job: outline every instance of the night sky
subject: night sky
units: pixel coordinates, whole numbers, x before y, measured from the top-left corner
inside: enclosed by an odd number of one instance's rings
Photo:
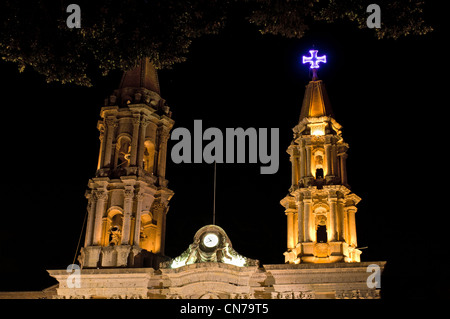
[[[425,19],[436,30],[426,36],[402,38],[398,40],[377,40],[372,29],[361,29],[346,23],[315,23],[301,40],[260,34],[256,28],[237,15],[219,35],[202,37],[192,44],[187,62],[159,72],[161,95],[171,108],[176,127],[185,127],[192,132],[195,118],[203,121],[203,128],[216,127],[225,132],[225,128],[279,128],[279,171],[272,175],[260,175],[260,164],[217,164],[216,223],[226,231],[236,251],[244,256],[260,260],[261,264],[283,263],[286,246],[286,217],[279,201],[288,193],[291,177],[291,164],[286,150],[292,139],[292,128],[297,124],[305,87],[311,79],[308,66],[299,63],[312,47],[327,55],[328,63],[320,65],[319,76],[325,83],[336,120],[343,126],[343,137],[350,147],[347,160],[348,180],[352,191],[362,198],[356,214],[358,245],[363,248],[362,261],[388,261],[381,283],[383,297],[395,298],[400,290],[411,298],[450,297],[448,282],[448,197],[446,193],[448,178],[448,68],[447,49],[448,36],[443,29],[445,18],[438,8],[426,5]],[[103,102],[119,85],[122,72],[114,72],[107,77],[96,78],[92,89],[47,82],[30,68],[19,74],[16,65],[1,61],[0,65],[1,85],[2,180],[1,189],[2,219],[0,235],[0,290],[40,290],[57,283],[46,273],[46,269],[65,269],[73,260],[88,203],[84,196],[88,181],[95,173],[100,145],[96,125]],[[214,164],[174,164],[170,157],[170,149],[177,141],[169,141],[166,177],[174,193],[167,218],[166,255],[176,257],[186,249],[199,228],[212,222]]]

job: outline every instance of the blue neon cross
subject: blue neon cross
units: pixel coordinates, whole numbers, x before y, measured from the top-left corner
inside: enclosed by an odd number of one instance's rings
[[[310,63],[310,69],[315,69],[319,68],[319,62],[324,63],[326,63],[326,55],[319,57],[317,55],[318,50],[309,50],[311,57],[303,56],[302,55],[303,60],[303,64],[308,63]]]

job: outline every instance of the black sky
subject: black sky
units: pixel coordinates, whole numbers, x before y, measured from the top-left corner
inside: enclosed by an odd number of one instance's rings
[[[448,285],[435,286],[434,282],[449,281],[445,271],[449,252],[447,235],[449,222],[446,191],[447,173],[447,105],[448,64],[445,47],[448,35],[442,28],[444,18],[436,4],[426,6],[426,19],[436,30],[427,36],[378,41],[370,29],[359,30],[351,24],[314,24],[303,39],[289,39],[261,34],[237,15],[218,36],[207,36],[193,42],[187,62],[159,73],[161,94],[171,108],[176,127],[193,128],[194,119],[202,119],[204,128],[217,127],[224,131],[228,127],[280,128],[280,167],[275,175],[260,175],[260,164],[217,164],[216,223],[227,232],[236,250],[242,255],[260,260],[261,264],[283,263],[286,246],[286,216],[279,202],[287,193],[290,186],[290,161],[286,150],[292,139],[292,128],[297,124],[305,87],[310,79],[308,68],[300,63],[300,57],[314,46],[322,54],[327,54],[328,63],[320,67],[319,76],[325,83],[336,119],[343,127],[343,138],[350,146],[347,163],[348,179],[352,191],[361,197],[357,215],[358,245],[363,248],[362,261],[388,260],[382,283],[384,297],[395,297],[398,289],[405,289],[410,297],[442,296],[449,293]],[[99,141],[96,125],[103,102],[120,83],[120,71],[96,80],[93,88],[46,84],[42,76],[29,69],[19,75],[15,64],[0,62],[2,102],[2,226],[0,244],[0,290],[34,290],[46,288],[54,283],[44,270],[66,268],[73,260],[86,209],[85,190],[96,169]],[[199,228],[212,222],[213,188],[213,164],[174,164],[168,155],[166,176],[175,195],[171,201],[167,221],[166,254],[174,258],[186,249]],[[174,141],[169,144],[169,153]]]

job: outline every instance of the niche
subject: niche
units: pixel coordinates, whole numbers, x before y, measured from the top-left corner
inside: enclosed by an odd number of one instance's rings
[[[130,164],[131,144],[131,141],[129,137],[125,136],[123,136],[119,139],[118,146],[118,162],[117,167],[128,167]]]
[[[323,160],[324,162],[324,154],[322,150],[316,150],[314,153],[313,160],[314,158],[313,165],[313,171],[316,179],[323,179],[324,177]]]
[[[144,143],[144,157],[143,155],[144,170],[151,174],[153,173],[154,160],[155,146],[153,142],[147,139]]]
[[[328,239],[327,233],[327,229],[326,225],[327,223],[327,219],[325,215],[320,215],[316,216],[316,242],[319,243],[327,243]]]
[[[155,252],[156,229],[156,225],[153,219],[153,215],[148,211],[142,213],[141,219],[140,240],[139,244],[141,248],[146,250],[150,252]]]
[[[123,216],[121,211],[114,209],[109,212],[107,218],[107,245],[113,246],[116,245],[120,245],[121,243],[122,238]]]

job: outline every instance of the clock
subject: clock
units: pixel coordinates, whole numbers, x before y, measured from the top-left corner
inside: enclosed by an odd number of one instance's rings
[[[203,238],[203,245],[208,248],[212,248],[218,245],[219,241],[219,240],[218,236],[214,233],[207,233]]]

